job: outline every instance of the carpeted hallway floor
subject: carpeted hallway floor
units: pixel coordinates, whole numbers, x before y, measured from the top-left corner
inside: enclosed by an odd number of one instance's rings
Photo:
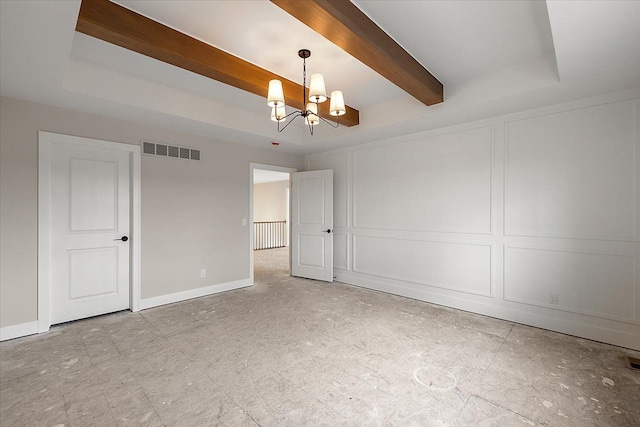
[[[138,312],[122,312],[53,327],[49,333],[0,343],[0,426],[222,425],[231,426],[379,426],[630,426],[640,426],[640,371],[630,370],[624,356],[640,356],[637,352],[459,311],[336,283],[330,284],[288,277],[287,248],[255,252],[256,286]]]

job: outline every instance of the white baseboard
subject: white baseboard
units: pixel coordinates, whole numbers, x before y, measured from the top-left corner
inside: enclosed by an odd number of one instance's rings
[[[640,335],[612,329],[604,326],[587,325],[574,321],[557,317],[551,317],[541,313],[518,310],[513,308],[467,300],[468,299],[447,296],[431,292],[424,287],[419,285],[391,283],[377,278],[366,278],[349,273],[336,272],[336,280],[344,283],[401,296],[493,317],[509,321],[541,328],[575,336],[628,348],[640,351]]]
[[[15,325],[0,328],[0,341],[8,340],[38,333],[38,321],[31,322]]]
[[[244,279],[238,281],[223,283],[195,289],[140,300],[140,310],[177,302],[218,293],[250,286],[253,284],[250,279]],[[38,321],[24,323],[0,328],[0,341],[3,341],[39,333],[38,325]]]
[[[140,310],[146,309],[159,306],[191,299],[214,294],[231,290],[247,287],[253,285],[250,279],[244,279],[237,281],[224,283],[173,293],[149,298],[141,299],[139,305]]]

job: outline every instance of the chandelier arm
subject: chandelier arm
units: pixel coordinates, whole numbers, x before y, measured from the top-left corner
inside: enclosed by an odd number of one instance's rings
[[[289,117],[296,114],[302,115],[302,112],[297,110],[296,110],[280,118],[285,120]],[[282,119],[281,121],[283,121]]]
[[[296,111],[292,113],[291,113],[284,117],[288,117],[294,114],[299,113],[292,118],[281,128],[280,127],[280,122],[278,122],[278,132],[281,132],[285,130],[297,117],[301,116],[300,111]]]
[[[337,116],[337,123],[335,123],[335,125],[330,121],[326,120],[326,119],[319,115],[317,115],[323,122],[329,125],[334,128],[338,128],[339,126],[339,116]]]

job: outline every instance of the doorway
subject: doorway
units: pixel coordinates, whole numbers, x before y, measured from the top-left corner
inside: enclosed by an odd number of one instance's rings
[[[290,264],[290,207],[289,202],[290,174],[297,171],[296,169],[277,166],[251,163],[250,168],[250,249],[251,254],[250,258],[251,280],[253,284],[257,267],[263,269],[272,267],[281,273],[286,270],[286,274],[289,274]]]

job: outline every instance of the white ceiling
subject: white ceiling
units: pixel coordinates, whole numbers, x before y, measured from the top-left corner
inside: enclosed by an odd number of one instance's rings
[[[396,1],[391,8],[388,1],[356,0],[356,4],[363,11],[446,85],[487,74],[510,66],[553,54],[553,45],[545,1]]]
[[[75,32],[80,0],[0,1],[0,94],[210,136],[217,139],[303,154],[323,151],[506,113],[640,86],[640,1],[381,1],[354,0],[355,4],[445,84],[445,102],[428,108],[266,0],[238,1],[118,1],[122,5],[301,84],[301,62],[296,53],[302,47],[312,51],[307,70],[325,74],[328,90],[343,89],[347,103],[360,110],[360,126],[335,129],[320,124],[312,138],[300,122],[279,135],[270,119],[265,99]],[[271,146],[273,139],[282,143],[276,149]]]

